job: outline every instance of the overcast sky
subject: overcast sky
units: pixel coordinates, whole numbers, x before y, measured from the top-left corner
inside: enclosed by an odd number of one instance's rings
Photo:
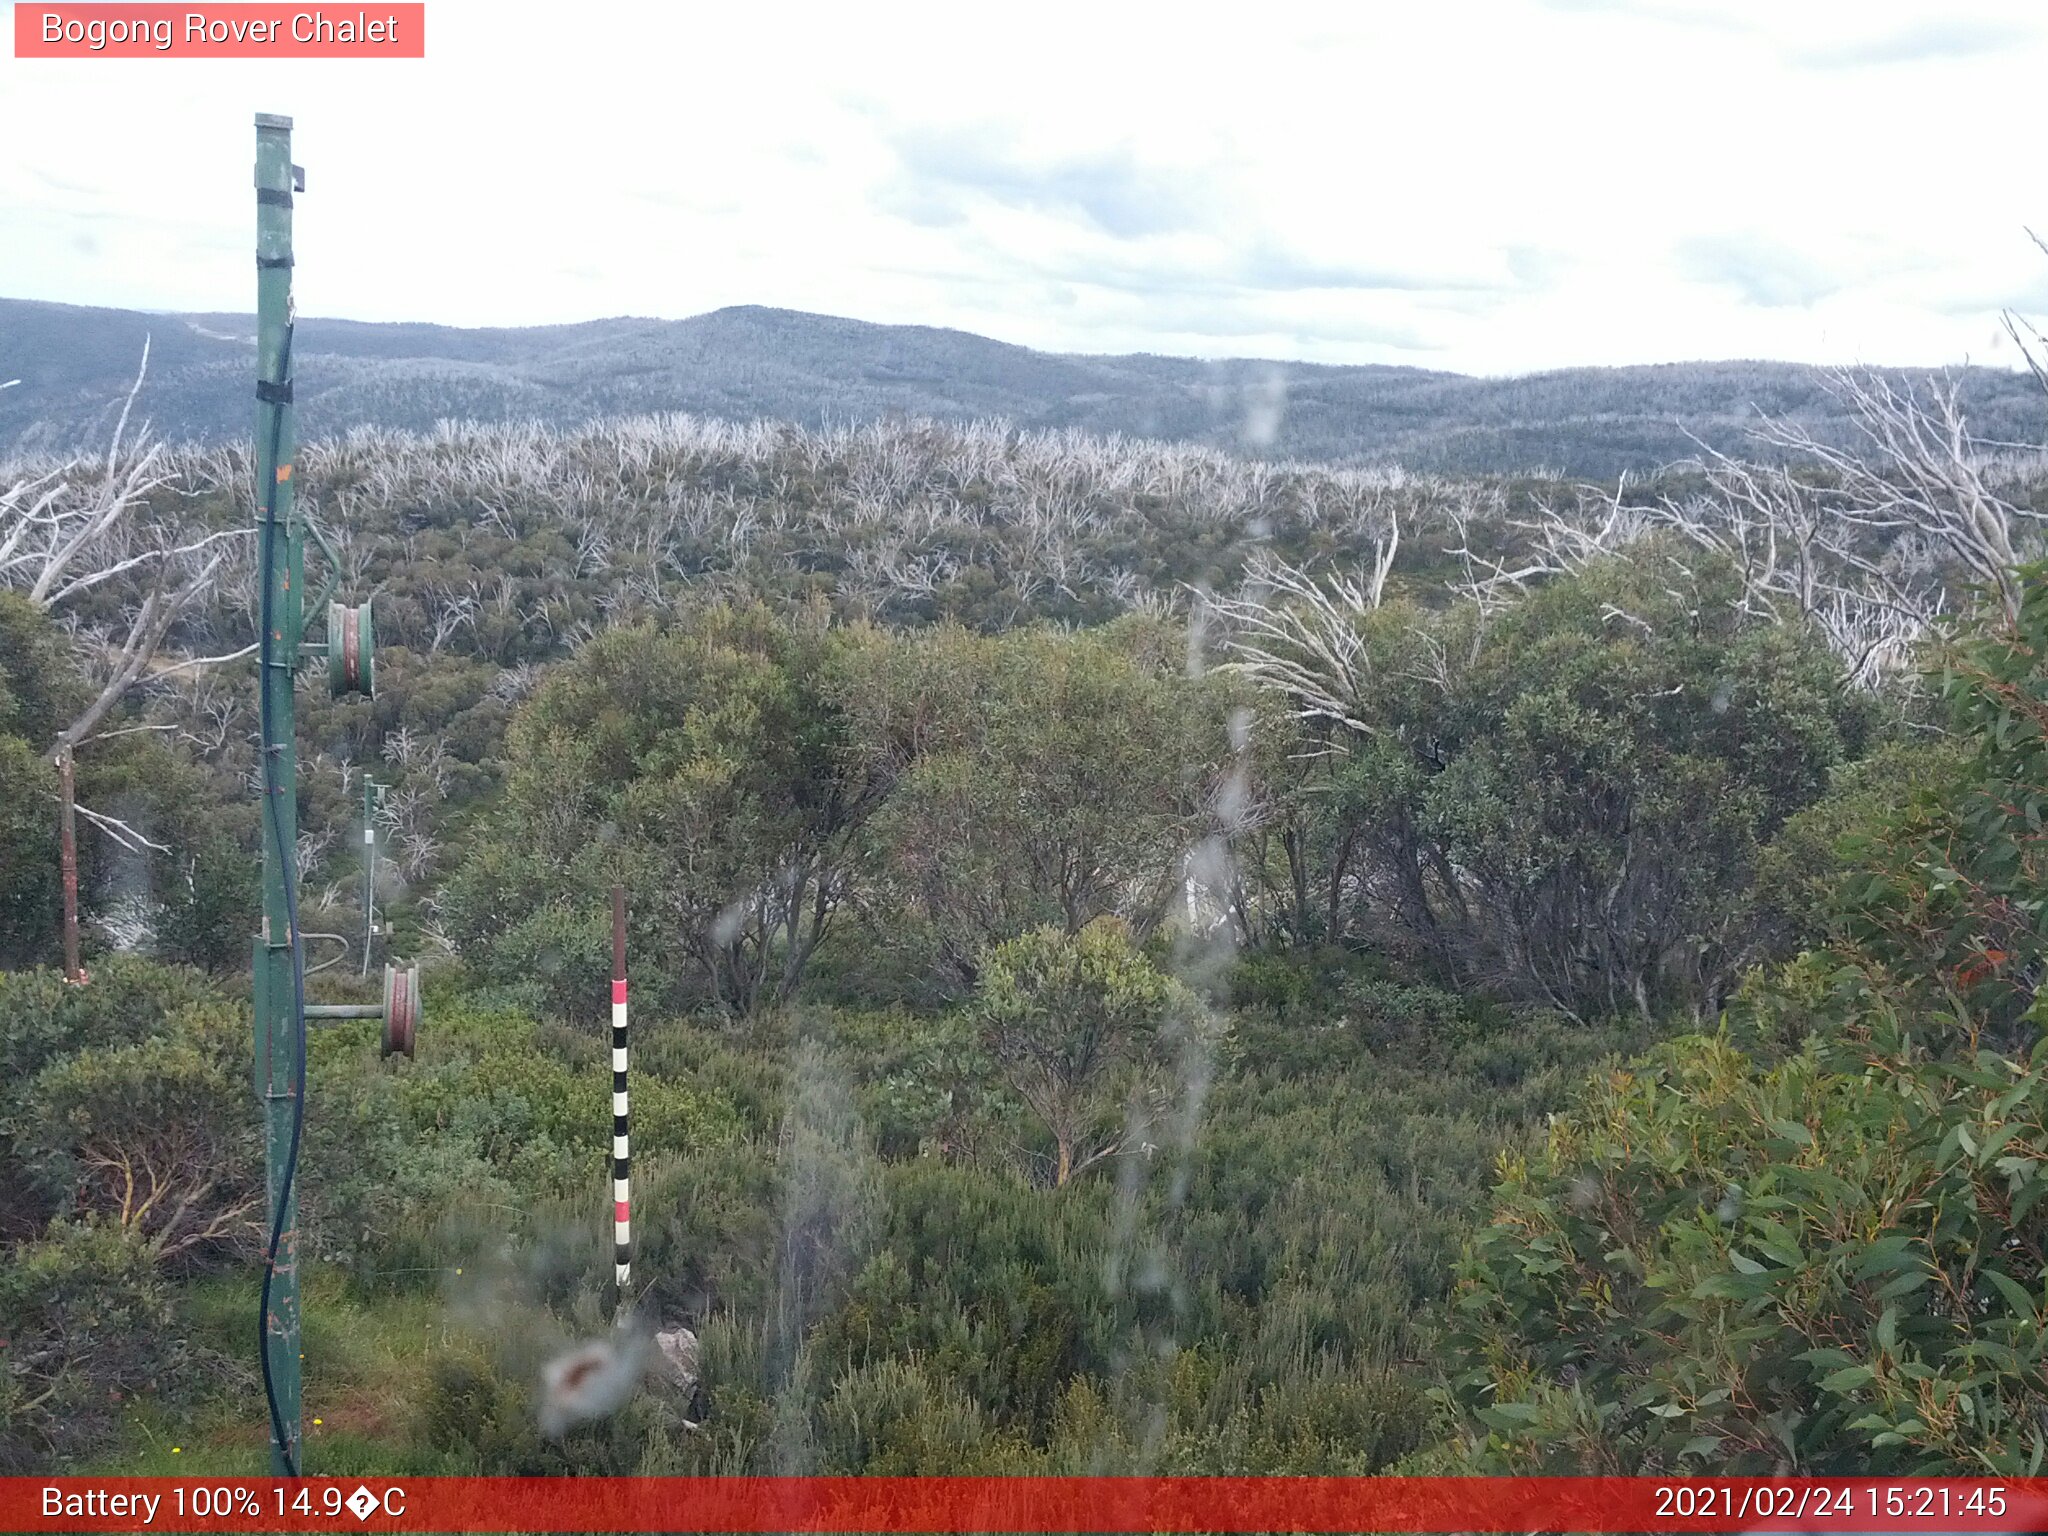
[[[310,188],[298,206],[297,303],[306,315],[478,325],[692,314],[744,302],[958,328],[1047,349],[1389,362],[1494,374],[1568,365],[1736,357],[1900,363],[2016,362],[1996,318],[2009,305],[2048,321],[2048,260],[2025,234],[2048,226],[2039,101],[2048,70],[2048,14],[2033,0],[1911,5],[1875,0],[1393,0],[1315,5],[1033,4],[625,5],[429,0],[425,61],[0,61],[0,295],[141,308],[242,310],[253,306],[252,112],[292,114]]]

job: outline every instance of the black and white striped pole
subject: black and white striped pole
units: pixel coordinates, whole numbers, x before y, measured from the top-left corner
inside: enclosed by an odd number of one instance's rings
[[[630,1123],[628,1102],[628,992],[625,961],[625,894],[623,885],[615,885],[612,894],[612,1076],[614,1239],[615,1274],[619,1305],[623,1305],[630,1287],[631,1253],[630,1222]]]

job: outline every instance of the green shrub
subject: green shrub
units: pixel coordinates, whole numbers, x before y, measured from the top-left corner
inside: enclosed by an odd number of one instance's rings
[[[86,1047],[56,1058],[30,1081],[4,1122],[18,1156],[63,1208],[103,1215],[157,1258],[253,1243],[261,1218],[265,1193],[259,1167],[257,1119],[247,1087],[248,1020],[235,1010],[219,1004],[186,1009],[166,1022],[161,1033],[125,1044]]]
[[[255,856],[234,837],[217,833],[199,842],[190,852],[177,860],[161,894],[161,905],[155,920],[155,949],[160,958],[217,974],[246,967],[251,953],[251,935],[257,931],[261,916]]]
[[[188,1361],[170,1292],[152,1253],[113,1226],[89,1222],[54,1224],[45,1238],[0,1251],[0,1319],[5,1319],[6,1347],[0,1354],[0,1474],[46,1472],[107,1442],[126,1399],[145,1393],[174,1400],[194,1384],[182,1375]]]
[[[512,1378],[480,1345],[439,1356],[429,1366],[420,1411],[420,1432],[428,1444],[438,1450],[456,1452],[479,1473],[499,1475],[554,1475],[570,1469],[561,1456],[540,1434],[532,1384]]]
[[[1505,1160],[1491,1221],[1474,1239],[1462,1273],[1454,1391],[1482,1465],[1560,1470],[2034,1473],[2048,1457],[2042,1257],[2048,1238],[2048,1050],[2039,917],[2044,799],[2044,655],[2048,655],[2048,568],[2029,568],[2017,618],[1991,605],[1958,628],[1940,654],[1941,683],[1962,748],[1909,790],[1864,796],[1867,818],[1841,844],[1856,864],[1836,897],[1839,947],[1751,981],[1719,1036],[1681,1041],[1592,1083],[1535,1156]]]
[[[44,1066],[60,1054],[91,1048],[130,1044],[162,1031],[170,1017],[188,1007],[215,1000],[219,994],[203,976],[192,970],[128,956],[109,956],[95,964],[89,985],[69,985],[58,969],[0,972],[0,1113]]]
[[[983,958],[974,1007],[985,1047],[1011,1090],[1028,1105],[1053,1145],[1049,1182],[1058,1189],[1087,1167],[1130,1150],[1133,1107],[1163,1118],[1174,1100],[1172,1074],[1190,1051],[1211,1047],[1219,1031],[1186,987],[1162,972],[1135,947],[1125,926],[1114,918],[1097,918],[1075,933],[1047,925],[991,948]]]
[[[25,1095],[40,1072],[73,1052],[129,1046],[165,1032],[173,1015],[216,997],[206,981],[195,973],[133,957],[111,956],[95,962],[89,985],[69,985],[58,970],[0,971],[0,1234],[37,1234],[72,1190],[66,1175],[38,1177],[24,1163],[15,1125],[25,1110],[33,1111],[38,1127],[51,1131],[48,1119]]]
[[[1951,1064],[1928,1060],[1867,992],[1881,1025],[1829,1049],[1819,1042],[1765,1069],[1720,1038],[1680,1042],[1598,1083],[1534,1158],[1508,1160],[1492,1221],[1477,1237],[1462,1274],[1459,1399],[1486,1433],[1484,1453],[1504,1468],[1649,1473],[1706,1468],[1736,1472],[2030,1473],[2039,1466],[2047,1401],[2041,1259],[2048,1215],[2035,1201],[2048,1186],[2048,1047],[2023,1064],[1987,1055]]]
[[[728,1312],[759,1316],[765,1309],[773,1287],[780,1228],[772,1145],[750,1140],[719,1148],[689,1150],[651,1161],[637,1171],[634,1205],[636,1267],[651,1278],[653,1302],[662,1310],[697,1320]]]
[[[14,966],[47,963],[57,956],[60,933],[55,916],[62,908],[57,817],[53,809],[58,787],[57,770],[23,737],[7,734],[0,718],[0,870],[7,872],[0,884],[0,965]],[[0,669],[0,705],[5,703],[4,669]]]
[[[837,1378],[816,1415],[816,1451],[819,1473],[885,1476],[983,1475],[1000,1472],[1023,1456],[1023,1448],[996,1437],[986,1412],[951,1382],[935,1378],[916,1361],[887,1360],[849,1370]]]

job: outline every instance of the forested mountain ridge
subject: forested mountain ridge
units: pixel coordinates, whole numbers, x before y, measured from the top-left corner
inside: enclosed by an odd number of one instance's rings
[[[740,306],[680,320],[613,318],[570,325],[483,329],[302,319],[295,340],[301,433],[319,438],[362,426],[423,430],[447,419],[573,426],[620,414],[681,411],[735,420],[778,419],[809,425],[857,423],[900,414],[950,420],[1001,418],[1023,428],[1077,428],[1329,462],[1386,462],[1443,473],[1500,473],[1543,467],[1591,479],[1649,470],[1696,452],[1694,436],[1721,451],[1741,450],[1760,412],[1797,419],[1822,440],[1845,441],[1850,417],[1813,367],[1769,362],[1699,362],[1623,368],[1577,368],[1501,379],[1380,365],[1342,367],[1258,360],[1049,354],[962,332]],[[138,406],[165,439],[217,442],[247,433],[254,330],[246,315],[161,314],[0,299],[0,378],[21,381],[0,393],[0,453],[73,449],[101,439],[148,337],[152,364]],[[1961,370],[1963,400],[1981,437],[2028,444],[2042,440],[2040,399],[2025,375],[1987,367]]]

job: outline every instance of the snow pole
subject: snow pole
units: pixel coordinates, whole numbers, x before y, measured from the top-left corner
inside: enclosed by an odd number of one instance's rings
[[[625,961],[625,894],[623,885],[612,887],[612,1064],[614,1255],[618,1303],[623,1307],[630,1285],[631,1255],[630,1224],[630,1163],[628,1085],[628,996]]]

